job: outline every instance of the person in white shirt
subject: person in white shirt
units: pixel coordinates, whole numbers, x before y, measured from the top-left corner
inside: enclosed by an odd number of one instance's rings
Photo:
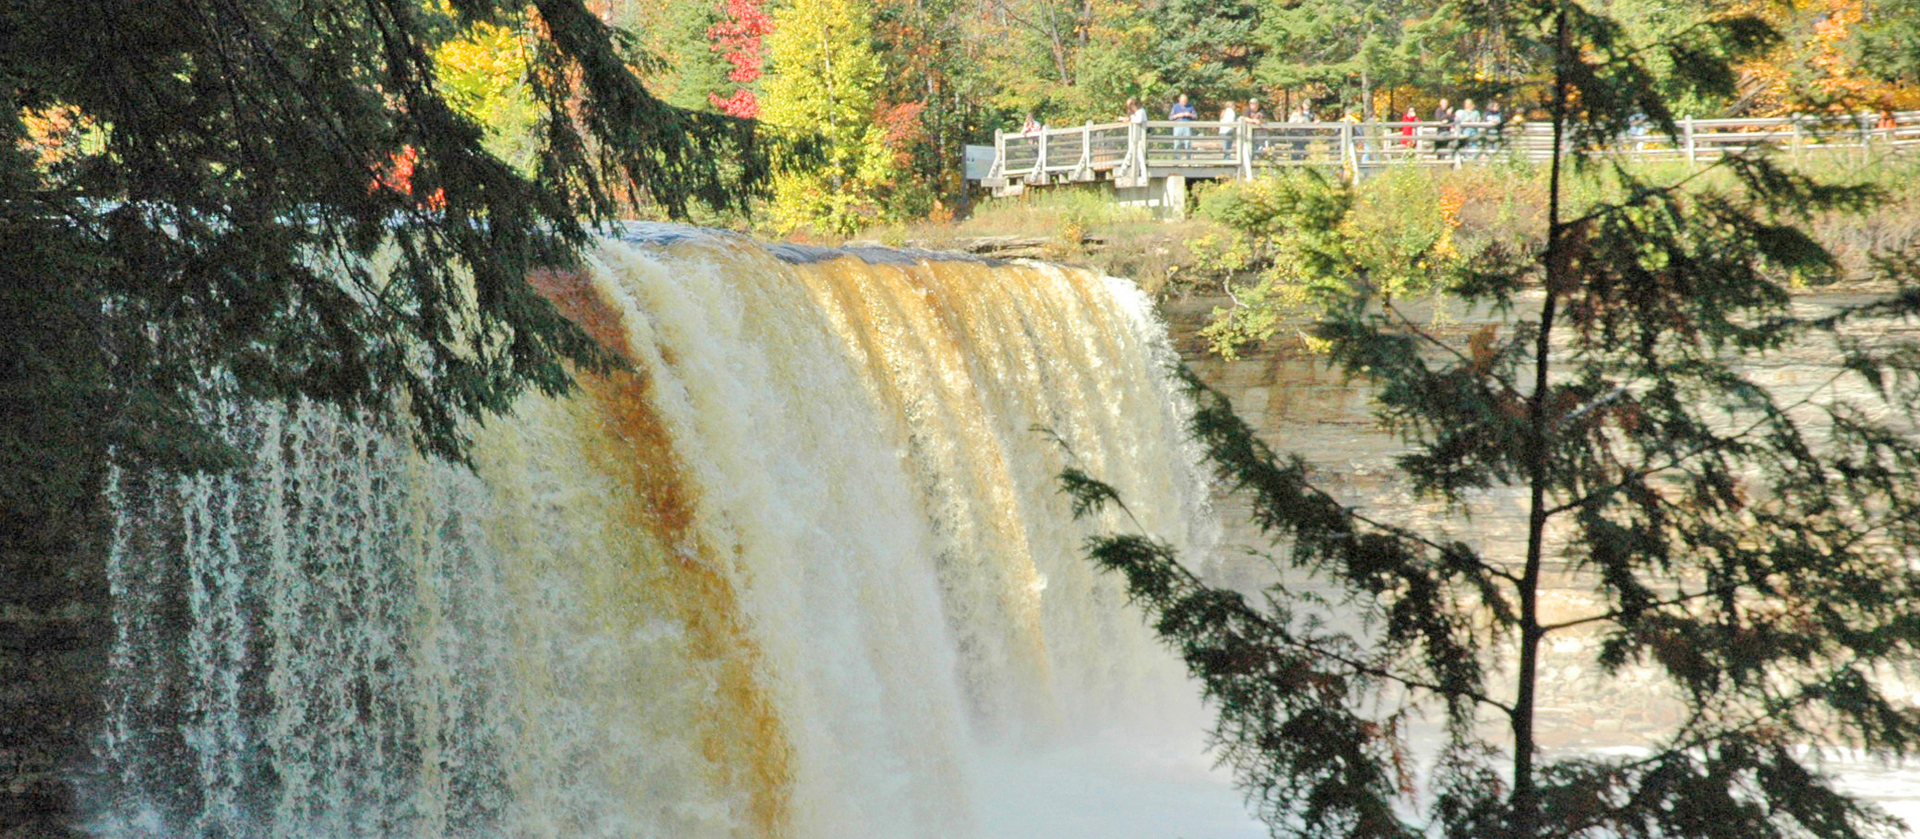
[[[1480,139],[1482,116],[1473,99],[1466,99],[1453,115],[1453,120],[1457,135],[1461,138],[1458,142],[1460,147],[1461,155],[1478,157],[1481,145]]]
[[[1221,124],[1218,131],[1222,138],[1222,148],[1225,153],[1232,154],[1233,136],[1237,129],[1238,118],[1233,104],[1230,100],[1222,105],[1219,118]]]

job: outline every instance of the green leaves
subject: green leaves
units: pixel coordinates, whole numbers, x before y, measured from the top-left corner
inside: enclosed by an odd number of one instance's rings
[[[1117,494],[1112,487],[1091,477],[1078,467],[1070,467],[1062,471],[1060,478],[1062,492],[1071,496],[1073,516],[1078,519],[1103,511],[1109,505],[1117,505],[1119,500]]]
[[[1363,90],[1416,85],[1437,88],[1453,86],[1468,74],[1474,34],[1457,19],[1455,4],[1438,0],[1401,0],[1362,4],[1294,0],[1264,3],[1258,38],[1263,48],[1256,72],[1263,84],[1298,89],[1323,84],[1343,102],[1359,102]]]
[[[224,398],[309,399],[377,417],[407,417],[400,425],[434,456],[464,458],[468,423],[506,409],[525,391],[563,392],[575,369],[605,370],[619,364],[526,284],[530,269],[570,266],[590,224],[643,201],[678,215],[694,205],[742,206],[764,168],[749,124],[667,108],[634,80],[610,31],[574,0],[542,0],[529,53],[444,89],[430,54],[471,20],[517,21],[521,11],[487,0],[462,0],[455,15],[411,0],[217,3],[168,0],[155,3],[23,3],[0,12],[0,84],[8,93],[0,220],[7,237],[41,244],[8,252],[6,283],[45,309],[90,311],[85,338],[65,338],[66,319],[22,317],[16,326],[36,345],[64,344],[62,362],[34,369],[30,388],[85,396],[46,402],[52,422],[96,431],[59,445],[61,467],[10,452],[5,468],[89,470],[111,445],[120,456],[166,468],[229,468],[233,460],[207,444],[192,406]],[[493,153],[503,149],[448,99],[483,113],[494,89],[517,81],[533,93],[511,105],[537,112],[543,127],[536,141],[511,151],[520,169]],[[20,113],[74,112],[92,133],[46,163],[13,151],[24,134]],[[40,440],[27,418],[8,418],[7,437]]]
[[[1346,747],[1384,776],[1394,763],[1396,721],[1419,710],[1444,711],[1447,724],[1425,820],[1398,827],[1456,836],[1863,837],[1887,834],[1894,822],[1841,794],[1799,755],[1801,745],[1836,743],[1899,756],[1920,740],[1920,712],[1889,689],[1920,654],[1920,575],[1909,569],[1920,545],[1920,347],[1894,337],[1920,313],[1920,259],[1903,249],[1878,255],[1874,269],[1896,292],[1877,299],[1800,298],[1794,288],[1839,280],[1842,267],[1805,222],[1869,208],[1880,196],[1863,185],[1826,183],[1773,158],[1732,155],[1701,172],[1622,164],[1603,153],[1639,112],[1671,129],[1670,96],[1725,92],[1731,62],[1776,39],[1756,18],[1731,16],[1691,22],[1651,44],[1596,9],[1557,0],[1480,13],[1521,53],[1552,57],[1558,131],[1591,162],[1553,165],[1542,227],[1529,239],[1454,240],[1450,229],[1397,251],[1355,220],[1366,190],[1302,179],[1221,190],[1203,200],[1203,210],[1261,244],[1273,268],[1209,334],[1234,340],[1272,336],[1278,275],[1314,290],[1287,302],[1313,315],[1312,335],[1336,367],[1368,388],[1378,418],[1408,449],[1395,460],[1407,489],[1460,523],[1486,491],[1525,500],[1521,547],[1474,528],[1402,527],[1316,488],[1306,460],[1280,457],[1189,375],[1198,406],[1192,425],[1224,485],[1247,496],[1253,522],[1272,538],[1281,579],[1254,600],[1209,588],[1148,536],[1105,555],[1221,706],[1220,740],[1277,834],[1295,834],[1312,817],[1325,835],[1363,835],[1374,797],[1329,775],[1293,785],[1279,778],[1305,758]],[[1609,677],[1656,675],[1685,708],[1641,759],[1548,758],[1540,749],[1538,702],[1550,646],[1577,633]],[[1409,287],[1453,289],[1479,322],[1444,332],[1401,308],[1397,292]],[[1592,607],[1549,611],[1541,605],[1557,585],[1583,591]],[[1297,699],[1316,690],[1348,695],[1341,713]],[[1499,671],[1513,680],[1490,688],[1485,673]],[[1344,747],[1297,739],[1352,737]],[[1248,707],[1275,717],[1251,727]]]
[[[769,68],[762,118],[793,141],[813,141],[815,154],[783,156],[773,179],[773,213],[784,230],[813,225],[833,233],[848,234],[883,220],[888,210],[884,197],[900,175],[900,160],[888,141],[888,129],[877,121],[883,67],[872,47],[872,17],[865,5],[849,0],[801,0],[775,14],[775,30],[768,40]]]

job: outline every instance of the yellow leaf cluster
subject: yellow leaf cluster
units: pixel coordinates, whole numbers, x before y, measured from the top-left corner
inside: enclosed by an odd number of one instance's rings
[[[1806,91],[1850,108],[1867,107],[1902,109],[1920,107],[1920,90],[1907,83],[1890,83],[1865,74],[1854,57],[1854,40],[1867,16],[1864,0],[1796,0],[1785,7],[1761,6],[1753,8],[1790,32],[1793,19],[1813,21],[1803,38],[1789,41],[1771,54],[1742,68],[1756,93],[1751,110],[1758,115],[1781,116],[1803,110]]]
[[[70,106],[58,106],[44,109],[27,109],[20,114],[28,136],[20,142],[22,149],[35,153],[36,165],[43,167],[54,165],[78,151],[81,137],[89,126],[89,121],[82,116],[77,108]]]
[[[486,128],[486,147],[497,156],[521,168],[531,167],[535,155],[533,133],[541,111],[527,82],[530,46],[528,33],[500,24],[476,22],[460,37],[442,43],[432,52],[438,83],[452,105]]]
[[[771,215],[785,232],[810,224],[838,233],[850,233],[880,220],[880,193],[899,176],[897,156],[887,146],[885,128],[876,121],[883,68],[872,47],[872,16],[866,4],[852,0],[796,0],[774,14],[774,32],[767,38],[768,66],[760,119],[791,138],[814,141],[818,154],[793,156],[777,162],[780,170],[773,180],[774,204]]]

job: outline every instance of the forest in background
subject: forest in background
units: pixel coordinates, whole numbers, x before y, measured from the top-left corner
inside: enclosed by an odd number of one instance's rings
[[[589,6],[632,38],[633,64],[650,86],[672,105],[758,119],[780,133],[818,135],[822,153],[781,166],[765,220],[780,234],[804,228],[845,235],[879,223],[950,217],[962,192],[962,145],[990,143],[995,129],[1018,130],[1027,115],[1052,126],[1118,120],[1129,97],[1138,97],[1158,119],[1178,92],[1189,94],[1207,119],[1226,101],[1260,96],[1276,119],[1305,99],[1327,120],[1348,112],[1385,119],[1411,106],[1426,114],[1441,97],[1503,97],[1517,116],[1534,112],[1544,100],[1544,68],[1531,66],[1498,35],[1470,28],[1457,0],[1391,0],[1362,4],[1331,0],[597,0]],[[1765,58],[1741,65],[1736,95],[1722,101],[1676,101],[1673,112],[1698,116],[1764,116],[1818,110],[1841,112],[1920,107],[1920,2],[1911,0],[1794,0],[1782,3],[1616,0],[1608,9],[1636,40],[1670,38],[1715,16],[1758,10],[1786,36]],[[524,33],[496,27],[478,29],[437,52],[449,93],[489,126],[500,151],[523,162],[533,109],[518,93]]]
[[[1306,100],[1321,118],[1389,119],[1411,107],[1426,115],[1441,98],[1503,98],[1514,118],[1536,117],[1545,98],[1544,73],[1497,34],[1472,28],[1462,0],[1390,0],[1361,4],[1323,0],[592,0],[585,5],[623,36],[626,61],[650,90],[673,107],[757,120],[776,141],[770,198],[752,218],[730,213],[695,218],[705,224],[845,236],[882,224],[947,219],[964,212],[963,145],[991,143],[995,129],[1018,130],[1028,116],[1051,126],[1117,121],[1128,98],[1139,98],[1156,119],[1184,91],[1208,120],[1222,104],[1259,96],[1276,120]],[[1785,36],[1764,58],[1739,65],[1735,95],[1710,101],[1677,94],[1673,113],[1703,117],[1920,108],[1920,0],[1616,1],[1605,5],[1636,42],[1678,37],[1716,17],[1757,11]],[[535,168],[543,110],[535,94],[539,16],[524,13],[446,33],[432,53],[443,94],[487,131],[488,150],[525,171]],[[75,113],[56,111],[28,116],[31,128],[52,148],[75,134]],[[399,184],[414,161],[394,161]]]
[[[1208,108],[1243,95],[1376,112],[1498,93],[1528,116],[1549,95],[1555,124],[1578,146],[1619,137],[1633,118],[1911,107],[1919,4],[1765,6],[1777,25],[1691,26],[1742,8],[1614,5],[1630,32],[1563,0],[1413,6],[955,3],[945,8],[816,0],[625,4],[541,0],[538,15],[483,0],[435,15],[436,0],[173,1],[151,7],[43,2],[0,10],[0,64],[19,114],[0,171],[0,240],[10,245],[0,305],[12,388],[0,408],[2,570],[106,592],[75,557],[107,460],[176,471],[236,469],[240,461],[198,428],[198,407],[216,399],[303,399],[378,416],[410,411],[417,445],[457,461],[466,420],[507,412],[523,392],[565,393],[575,369],[612,373],[618,366],[523,282],[528,267],[565,263],[588,238],[584,223],[634,213],[767,228],[834,232],[945,214],[958,185],[958,148],[1030,113],[1055,124],[1118,117],[1116,102],[1139,95],[1158,113],[1177,90]],[[1206,416],[1215,461],[1266,495],[1257,508],[1296,536],[1297,558],[1366,593],[1394,643],[1357,665],[1346,639],[1306,635],[1176,573],[1177,558],[1141,537],[1116,536],[1095,559],[1126,575],[1222,707],[1222,740],[1242,734],[1236,767],[1277,828],[1301,805],[1368,817],[1351,835],[1407,837],[1393,809],[1398,711],[1381,725],[1354,716],[1381,677],[1431,692],[1458,733],[1432,817],[1452,836],[1863,837],[1884,824],[1810,775],[1786,747],[1842,718],[1861,747],[1896,756],[1920,745],[1920,714],[1885,703],[1868,678],[1880,662],[1910,667],[1920,634],[1910,610],[1920,575],[1884,558],[1920,545],[1920,451],[1846,403],[1834,407],[1837,460],[1808,448],[1791,412],[1732,364],[1856,316],[1799,317],[1787,290],[1842,279],[1848,261],[1801,231],[1873,205],[1875,192],[1804,179],[1764,159],[1729,158],[1687,190],[1629,168],[1592,209],[1551,163],[1535,247],[1476,249],[1472,184],[1410,177],[1351,185],[1282,181],[1202,195],[1202,210],[1239,237],[1202,251],[1225,268],[1351,288],[1318,338],[1350,373],[1381,383],[1391,421],[1429,447],[1403,467],[1450,504],[1487,485],[1524,486],[1532,497],[1526,567],[1353,516],[1303,484],[1304,466],[1279,464],[1215,401]],[[1551,626],[1537,608],[1548,519],[1578,517],[1585,563],[1603,569],[1607,610],[1578,620],[1617,627],[1600,666],[1654,659],[1692,693],[1696,719],[1655,760],[1534,762],[1532,664]],[[1471,335],[1436,368],[1410,349],[1429,337],[1373,315],[1370,300],[1441,285],[1503,308],[1538,288],[1541,313]],[[1836,357],[1912,424],[1920,356],[1835,335]],[[1904,294],[1861,307],[1861,318],[1911,318],[1920,257],[1907,242],[1876,264]],[[1488,697],[1476,667],[1514,635],[1522,648],[1514,702]],[[1370,238],[1367,190],[1395,190],[1432,213]],[[1471,702],[1497,710],[1513,724],[1512,772],[1501,772],[1499,742],[1469,742]],[[1084,477],[1070,488],[1083,508],[1116,501],[1113,490]],[[1215,340],[1261,340],[1272,324],[1243,318]],[[1469,584],[1499,623],[1451,608]],[[1728,436],[1707,419],[1742,412],[1764,420]],[[389,276],[365,268],[383,248],[402,256]],[[1336,655],[1294,664],[1302,639]],[[1551,332],[1563,300],[1566,354]]]

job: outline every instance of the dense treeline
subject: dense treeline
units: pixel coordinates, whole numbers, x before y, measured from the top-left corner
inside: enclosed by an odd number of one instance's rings
[[[673,104],[757,116],[796,131],[811,122],[828,136],[828,161],[812,164],[810,187],[782,189],[774,216],[783,230],[805,225],[846,231],[879,220],[922,218],[961,191],[961,145],[990,142],[994,128],[1018,130],[1028,115],[1051,126],[1118,120],[1131,96],[1160,119],[1178,92],[1189,93],[1206,120],[1224,104],[1260,97],[1271,119],[1286,115],[1305,100],[1322,119],[1430,112],[1440,97],[1506,100],[1509,114],[1540,115],[1547,99],[1545,68],[1499,33],[1473,27],[1465,0],[1395,0],[1358,4],[1329,0],[843,0],[604,0],[606,18],[636,34],[658,61],[645,75]],[[1677,114],[1766,115],[1812,109],[1855,111],[1920,106],[1913,0],[1813,0],[1764,10],[1785,39],[1765,55],[1739,64],[1733,93],[1710,100],[1684,94],[1672,103]],[[1728,3],[1617,0],[1603,5],[1634,41],[1675,36],[1731,10]],[[852,68],[823,73],[831,53],[861,54]],[[1669,62],[1651,61],[1649,70],[1669,74]],[[770,112],[738,108],[742,98]]]
[[[1260,98],[1270,119],[1282,118],[1306,102],[1318,118],[1392,118],[1410,107],[1426,115],[1442,97],[1504,100],[1509,116],[1539,116],[1547,97],[1543,67],[1500,34],[1471,26],[1468,0],[1386,0],[1363,4],[1316,0],[596,0],[584,4],[623,41],[626,66],[664,103],[687,111],[761,120],[784,136],[817,141],[809,154],[790,156],[773,186],[777,197],[759,218],[784,232],[803,227],[845,233],[879,222],[944,216],[963,190],[962,145],[990,142],[995,129],[1017,130],[1029,118],[1053,126],[1119,120],[1132,97],[1158,118],[1183,91],[1209,120],[1225,105]],[[1820,109],[1852,112],[1920,106],[1920,15],[1912,0],[1810,0],[1764,10],[1785,38],[1766,55],[1740,64],[1732,94],[1710,100],[1681,95],[1673,102],[1676,112],[1697,116],[1764,115]],[[488,130],[487,149],[531,174],[541,142],[541,83],[529,70],[540,62],[546,24],[538,12],[505,5],[481,21],[462,19],[436,29],[432,55],[446,99]],[[1617,0],[1603,5],[1635,41],[1679,35],[1731,10],[1726,2]],[[39,133],[59,135],[60,114],[37,115]],[[1651,72],[1671,73],[1670,61],[1649,61]]]

